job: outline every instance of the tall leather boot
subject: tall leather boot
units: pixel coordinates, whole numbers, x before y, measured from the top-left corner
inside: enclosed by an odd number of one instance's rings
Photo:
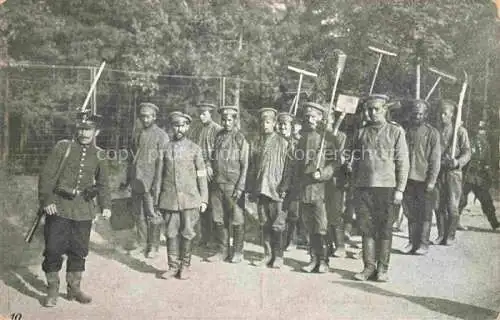
[[[169,279],[177,276],[180,267],[179,262],[179,250],[178,237],[173,237],[171,238],[167,238],[166,243],[167,250],[167,254],[168,270],[160,276],[163,279]]]
[[[420,244],[419,248],[417,249],[415,253],[419,255],[426,255],[428,251],[430,241],[429,241],[431,229],[431,222],[429,221],[424,221],[422,225]]]
[[[363,271],[354,275],[354,279],[361,281],[366,281],[375,274],[376,270],[376,262],[375,258],[376,254],[375,240],[373,238],[366,236],[362,236],[362,252],[364,267]]]
[[[445,237],[445,245],[454,245],[456,242],[456,232],[460,218],[458,214],[452,214],[454,215],[450,215],[448,222],[447,234],[447,237]]]
[[[244,230],[243,225],[235,225],[234,227],[233,225],[234,247],[233,255],[230,262],[234,263],[239,263],[243,261],[243,257],[244,237]]]
[[[283,261],[283,245],[282,241],[283,237],[283,232],[274,230],[272,230],[272,257],[273,257],[271,265],[272,268],[279,269],[282,267]]]
[[[225,261],[228,257],[228,250],[227,237],[228,239],[227,230],[224,226],[223,224],[215,224],[214,228],[215,234],[215,240],[217,248],[217,252],[213,255],[207,258],[207,261],[212,262],[218,262]]]
[[[263,226],[260,229],[262,240],[261,240],[263,248],[264,248],[264,255],[263,259],[256,261],[255,260],[252,264],[259,267],[268,266],[272,261],[272,255],[271,240],[271,236],[266,230]]]
[[[387,239],[389,240],[380,240],[380,247],[378,263],[377,270],[377,281],[382,282],[386,282],[389,280],[388,275],[389,264],[390,260],[390,256],[392,243],[392,239]]]
[[[192,241],[187,239],[182,238],[181,243],[181,253],[179,261],[180,267],[178,275],[179,279],[184,280],[186,280],[190,278],[191,255],[192,251]]]
[[[335,246],[336,247],[334,255],[336,257],[346,257],[345,243],[344,238],[344,229],[342,225],[341,226],[337,226],[334,230]]]
[[[438,232],[438,236],[433,242],[434,245],[443,245],[445,242],[445,229],[447,228],[446,223],[446,213],[437,213],[436,216],[436,221]]]
[[[310,273],[314,271],[319,265],[319,258],[317,254],[318,239],[318,235],[312,234],[311,233],[309,242],[310,244],[310,260],[309,264],[301,268],[302,271]]]
[[[329,257],[328,253],[329,251],[327,244],[326,237],[322,235],[318,235],[319,238],[317,250],[317,255],[319,260],[318,273],[325,273],[329,272]]]
[[[44,304],[47,307],[54,307],[56,306],[59,294],[60,281],[58,272],[49,272],[44,275],[46,275],[47,283],[47,295]]]
[[[74,299],[79,302],[85,304],[89,303],[93,300],[89,295],[85,294],[81,289],[81,284],[82,276],[83,272],[67,272],[66,276],[67,286],[67,296],[69,301]]]
[[[486,210],[485,214],[491,226],[492,230],[496,230],[499,226],[500,228],[500,224],[496,216],[496,214],[495,210],[487,211]]]
[[[291,244],[294,237],[295,232],[296,228],[296,222],[294,221],[292,221],[287,224],[286,236],[286,240],[284,248],[284,250],[287,250]]]
[[[417,223],[413,222],[412,222],[408,224],[408,242],[402,250],[401,248],[401,252],[405,254],[410,254],[414,252],[415,248],[415,237],[417,233]]]

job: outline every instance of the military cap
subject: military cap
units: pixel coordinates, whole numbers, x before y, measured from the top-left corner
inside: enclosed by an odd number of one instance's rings
[[[278,113],[276,109],[272,108],[264,107],[266,108],[261,108],[258,110],[259,116],[260,118],[264,118],[269,117],[275,118],[277,114]]]
[[[478,124],[478,128],[481,129],[486,129],[486,122],[482,120],[480,120]]]
[[[217,108],[215,104],[207,103],[199,103],[197,106],[200,111],[211,111]]]
[[[154,111],[156,113],[160,112],[159,111],[159,108],[154,104],[153,103],[145,102],[146,103],[141,103],[139,106],[139,110],[148,109]]]
[[[414,107],[418,105],[421,105],[422,104],[426,106],[426,108],[430,108],[430,103],[425,100],[420,99],[417,99],[413,100],[412,108],[413,107]]]
[[[190,122],[191,124],[192,118],[188,115],[179,111],[174,111],[170,113],[169,118],[169,119],[171,123],[175,123],[185,121],[187,121],[188,125]]]
[[[294,120],[294,116],[291,114],[287,112],[282,112],[277,115],[277,117],[278,121],[291,122],[295,121]]]
[[[390,99],[389,96],[381,94],[372,94],[364,99],[364,104],[366,104],[370,103],[375,104],[380,103],[386,106]]]
[[[97,115],[80,114],[80,118],[77,124],[77,128],[82,129],[88,129],[97,128],[101,125],[102,117],[103,116]]]
[[[325,109],[322,105],[317,103],[311,102],[307,102],[303,104],[305,110],[304,111],[304,115],[307,115],[313,113],[319,114],[323,115],[326,110]]]
[[[222,106],[220,108],[219,106],[218,112],[222,115],[235,114],[239,113],[237,112],[239,111],[237,106]]]

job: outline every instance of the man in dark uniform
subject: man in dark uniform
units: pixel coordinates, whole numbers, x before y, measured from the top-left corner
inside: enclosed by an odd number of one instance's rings
[[[94,139],[98,132],[97,125],[98,117],[83,115],[84,119],[78,124],[76,141],[62,140],[58,142],[47,159],[39,178],[39,199],[46,215],[46,221],[44,231],[45,243],[44,258],[42,269],[46,274],[48,286],[48,292],[45,306],[54,307],[57,302],[59,291],[59,272],[62,268],[63,254],[67,254],[66,277],[69,300],[75,299],[81,303],[91,303],[91,297],[83,292],[80,287],[83,273],[85,269],[85,259],[88,253],[90,235],[92,223],[97,211],[94,200],[96,196],[103,216],[109,218],[111,214],[111,204],[108,173],[105,153],[94,145]]]
[[[304,114],[305,119],[304,126],[301,138],[294,153],[295,159],[295,168],[292,180],[292,186],[298,189],[298,198],[300,202],[300,206],[301,214],[304,218],[310,239],[310,248],[311,258],[310,263],[301,270],[305,272],[311,272],[316,271],[320,273],[325,273],[329,271],[328,260],[328,250],[326,236],[328,227],[327,216],[325,205],[325,183],[332,178],[335,168],[334,169],[333,152],[330,144],[327,140],[321,153],[319,154],[322,137],[322,132],[318,127],[319,122],[323,119],[325,109],[319,104],[310,102],[304,104],[305,109]],[[318,156],[320,156],[319,169],[316,168]]]
[[[486,133],[486,127],[484,121],[480,121],[477,134],[472,136],[471,141],[471,159],[464,169],[464,179],[463,190],[459,205],[460,215],[466,206],[469,193],[472,191],[479,201],[483,212],[486,216],[493,230],[496,230],[500,225],[497,219],[494,204],[489,190],[491,186],[493,173],[490,164],[491,160],[490,151],[490,147]]]
[[[288,191],[290,180],[289,142],[282,136],[275,132],[276,119],[277,111],[272,108],[261,108],[259,111],[261,133],[257,139],[250,144],[250,156],[249,173],[247,181],[248,190],[254,199],[258,200],[258,214],[263,238],[264,254],[264,258],[257,265],[278,268],[282,267],[283,257],[283,246],[282,239],[286,224],[286,211],[283,210],[283,201]]]
[[[438,180],[439,202],[439,206],[436,212],[436,216],[438,231],[438,237],[433,244],[442,245],[453,245],[456,241],[455,236],[459,219],[459,203],[462,191],[462,170],[469,161],[471,154],[469,138],[466,129],[460,126],[457,135],[455,154],[452,155],[452,145],[454,126],[453,120],[456,113],[456,106],[454,102],[449,100],[442,100],[440,107],[440,111],[442,127],[440,128],[441,136],[441,166]]]
[[[287,223],[284,244],[285,251],[290,245],[296,231],[297,231],[299,237],[303,237],[302,242],[305,243],[307,237],[304,224],[302,218],[300,217],[299,202],[297,198],[297,194],[290,192],[288,192],[283,202],[283,209],[287,214]],[[277,131],[288,141],[290,153],[292,156],[299,140],[295,138],[292,133],[293,125],[295,121],[294,116],[287,112],[282,112],[277,115]],[[289,159],[291,168],[295,167],[294,166],[293,156]]]
[[[195,126],[191,128],[188,135],[192,141],[202,148],[203,156],[207,168],[210,168],[209,163],[214,147],[216,134],[223,128],[212,119],[212,113],[216,106],[209,103],[202,103],[198,105],[198,111],[199,121]],[[207,210],[200,218],[201,226],[201,236],[200,245],[207,246],[212,240],[213,218],[210,204]],[[213,172],[207,171],[208,182],[211,183],[213,176]]]
[[[340,169],[335,171],[333,178],[326,182],[326,194],[328,195],[325,200],[325,204],[328,218],[328,237],[329,255],[337,257],[345,257],[346,255],[344,240],[344,223],[343,218],[345,206],[345,192],[344,183],[345,185],[344,173],[341,169],[345,163],[344,151],[346,140],[346,134],[339,130],[334,137],[333,132],[335,123],[333,113],[332,111],[324,126],[327,131],[326,137],[332,146],[333,156],[335,163],[335,167]]]
[[[440,138],[439,131],[426,122],[429,105],[426,101],[420,100],[415,100],[412,109],[410,123],[406,132],[409,153],[410,167],[406,189],[404,195],[404,199],[407,209],[409,242],[402,251],[407,254],[411,253],[422,254],[426,254],[428,250],[432,219],[432,212],[434,205],[434,189],[440,168],[441,155],[440,144]]]
[[[355,194],[356,212],[359,216],[362,235],[362,245],[364,268],[362,272],[355,275],[356,280],[365,281],[376,274],[378,282],[388,282],[388,272],[392,239],[392,227],[398,207],[401,203],[406,185],[409,167],[408,153],[404,130],[398,124],[386,121],[386,116],[389,98],[383,95],[371,95],[365,102],[365,107],[368,115],[367,124],[360,129],[355,140],[352,159],[353,184],[355,188]]]
[[[201,148],[185,136],[192,118],[180,112],[171,112],[170,121],[173,132],[173,138],[165,147],[157,167],[159,179],[155,187],[155,194],[159,194],[157,205],[166,222],[167,256],[169,269],[161,277],[165,279],[176,277],[188,280],[191,261],[192,240],[195,236],[195,226],[199,218],[199,214],[207,209],[208,199],[208,191],[205,164]]]
[[[229,258],[232,263],[240,263],[243,259],[244,229],[244,194],[248,167],[249,145],[244,135],[237,129],[238,108],[234,106],[224,106],[219,108],[223,129],[217,134],[213,152],[208,170],[213,172],[211,199],[217,248],[217,253],[206,260],[212,262],[223,261]],[[234,251],[230,258],[228,235],[228,228],[232,228]]]
[[[155,211],[153,204],[157,202],[157,199],[153,199],[152,187],[158,178],[155,174],[156,162],[159,158],[160,150],[163,150],[170,137],[165,132],[155,124],[156,117],[159,110],[157,106],[151,103],[141,103],[140,107],[140,121],[142,125],[140,129],[136,130],[133,140],[132,149],[132,158],[128,169],[126,182],[121,184],[120,188],[123,189],[130,185],[132,190],[132,196],[136,218],[137,239],[141,246],[146,242],[146,247],[144,251],[145,257],[152,258],[157,255],[159,248],[162,218],[159,213]]]

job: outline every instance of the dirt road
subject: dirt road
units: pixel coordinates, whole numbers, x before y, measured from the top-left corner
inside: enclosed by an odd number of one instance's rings
[[[185,281],[157,279],[156,274],[166,267],[165,250],[157,259],[147,260],[137,255],[130,256],[114,251],[112,245],[97,233],[92,236],[92,250],[89,256],[83,287],[95,300],[90,306],[64,300],[65,284],[61,285],[61,298],[57,308],[49,309],[40,306],[45,291],[43,274],[40,268],[42,244],[36,242],[30,247],[23,247],[23,256],[3,254],[2,281],[0,285],[0,315],[9,318],[12,313],[19,313],[25,319],[273,319],[497,319],[500,309],[500,231],[493,233],[477,205],[472,205],[461,221],[472,230],[459,232],[457,245],[453,247],[433,246],[427,256],[408,256],[395,253],[407,241],[406,234],[395,234],[391,262],[389,283],[366,282],[362,283],[351,280],[354,273],[363,269],[361,260],[335,258],[330,262],[331,272],[327,274],[305,274],[297,271],[308,259],[305,251],[293,249],[286,253],[285,266],[283,270],[260,269],[249,265],[247,261],[238,265],[226,263],[214,264],[202,262],[199,256],[193,257],[193,279]],[[245,259],[250,260],[263,249],[253,243],[245,243]],[[105,225],[100,223],[97,230],[104,234]],[[434,238],[436,231],[435,226],[430,237]],[[19,250],[14,245],[10,250]]]

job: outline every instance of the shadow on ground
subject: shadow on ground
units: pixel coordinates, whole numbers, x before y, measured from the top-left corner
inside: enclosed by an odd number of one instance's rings
[[[372,284],[364,282],[355,282],[333,281],[331,282],[333,283],[352,288],[361,290],[368,293],[376,294],[393,298],[401,298],[435,312],[445,315],[462,319],[497,319],[499,312],[494,310],[475,306],[441,298],[413,296],[395,293],[381,288]]]

